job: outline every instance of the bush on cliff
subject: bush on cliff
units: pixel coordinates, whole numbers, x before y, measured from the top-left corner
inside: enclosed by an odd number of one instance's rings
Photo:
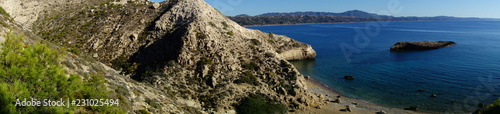
[[[285,105],[275,102],[263,95],[256,95],[254,94],[244,99],[236,106],[235,107],[238,114],[282,114],[286,113],[287,109],[287,108]]]
[[[0,113],[71,113],[76,110],[85,111],[110,113],[112,112],[121,111],[116,107],[81,107],[81,108],[74,106],[55,107],[15,106],[17,99],[22,101],[26,98],[27,101],[34,99],[41,101],[44,99],[56,100],[63,99],[69,99],[73,100],[78,99],[107,99],[109,92],[104,84],[104,78],[96,75],[92,75],[86,79],[79,78],[81,76],[69,75],[63,70],[63,67],[60,63],[61,58],[64,54],[64,52],[55,50],[50,48],[46,45],[38,43],[28,45],[23,43],[23,37],[9,33],[4,37],[6,38],[5,42],[0,43]]]
[[[7,13],[3,7],[0,7],[0,14],[3,15],[9,16],[11,15]]]
[[[494,103],[487,106],[485,110],[481,111],[484,113],[482,114],[500,114],[500,99],[499,99],[495,101],[494,102]]]

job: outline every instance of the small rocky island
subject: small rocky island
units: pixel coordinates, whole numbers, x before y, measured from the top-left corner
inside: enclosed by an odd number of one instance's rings
[[[421,41],[417,42],[398,42],[391,47],[390,50],[393,51],[402,51],[419,50],[425,50],[436,49],[451,46],[456,44],[455,42],[451,41],[440,41],[436,42],[426,41]]]

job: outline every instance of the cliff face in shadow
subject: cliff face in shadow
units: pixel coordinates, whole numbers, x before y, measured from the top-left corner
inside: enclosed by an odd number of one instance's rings
[[[131,103],[131,111],[144,110],[161,113],[168,112],[176,113],[187,110],[177,110],[173,108],[184,109],[183,107],[203,112],[214,112],[227,113],[234,112],[234,105],[251,95],[262,95],[286,106],[290,110],[302,109],[308,106],[316,106],[324,103],[321,96],[309,93],[306,89],[304,77],[286,60],[311,59],[315,58],[316,54],[310,45],[305,44],[284,36],[266,33],[256,30],[247,29],[230,20],[202,0],[170,0],[166,2],[158,3],[137,0],[105,1],[98,3],[86,3],[77,5],[69,4],[74,2],[47,2],[35,2],[44,7],[37,10],[27,10],[27,12],[47,12],[47,15],[37,15],[30,13],[13,11],[14,8],[10,8],[11,14],[26,17],[37,17],[36,21],[18,19],[26,28],[30,28],[38,36],[74,54],[73,56],[92,57],[88,59],[98,60],[90,63],[97,67],[68,67],[71,71],[85,73],[80,70],[91,69],[106,69],[102,70],[108,77],[108,84],[126,88],[126,93],[133,93],[125,96]],[[18,2],[28,5],[35,5],[34,1],[26,0],[22,1],[9,0],[1,2],[2,4]],[[70,59],[69,66],[83,64],[87,59]],[[50,11],[72,7],[62,11],[52,12]],[[143,88],[147,92],[142,92],[139,88]],[[151,105],[151,100],[158,102]],[[130,81],[127,77],[134,79]],[[46,8],[50,6],[55,8]]]

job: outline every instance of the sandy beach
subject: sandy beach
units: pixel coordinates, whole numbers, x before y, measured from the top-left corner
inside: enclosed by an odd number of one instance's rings
[[[314,93],[318,93],[324,95],[326,99],[333,100],[337,99],[338,96],[340,96],[340,103],[333,102],[329,102],[325,105],[322,105],[320,109],[313,107],[309,107],[305,110],[301,110],[296,112],[292,112],[292,114],[341,114],[345,113],[354,114],[384,114],[380,112],[382,111],[386,114],[423,114],[423,112],[419,112],[406,110],[395,108],[383,106],[365,101],[357,99],[349,98],[340,94],[331,88],[320,82],[316,80],[309,78],[307,81],[307,86],[309,91]],[[347,106],[349,107],[350,111],[346,111]]]

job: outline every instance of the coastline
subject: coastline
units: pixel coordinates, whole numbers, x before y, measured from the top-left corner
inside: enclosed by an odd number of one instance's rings
[[[304,110],[300,110],[291,114],[312,114],[333,113],[342,113],[365,114],[381,112],[385,112],[387,114],[423,114],[424,112],[413,111],[405,110],[397,108],[384,106],[366,101],[358,99],[350,98],[341,94],[330,87],[326,85],[319,81],[315,80],[311,78],[306,78],[307,90],[313,93],[321,94],[330,101],[337,99],[337,96],[340,96],[340,103],[334,102],[329,102],[328,101],[326,105],[322,105],[320,109],[314,107],[310,107]],[[352,112],[344,111],[340,111],[346,108],[348,105]]]
[[[244,27],[252,27],[269,26],[274,26],[291,25],[299,25],[316,24],[327,24],[344,23],[361,23],[378,22],[412,22],[429,21],[439,21],[437,20],[417,20],[415,21],[368,21],[352,22],[332,22],[316,23],[302,23],[286,24],[272,24],[256,25],[241,25]]]
[[[328,24],[345,23],[361,23],[378,22],[416,22],[433,21],[469,21],[467,20],[414,20],[412,21],[368,21],[352,22],[332,22],[316,23],[302,23],[286,24],[272,24],[256,25],[240,25],[243,27],[252,27],[269,26],[275,26],[292,25],[300,25],[317,24]]]

